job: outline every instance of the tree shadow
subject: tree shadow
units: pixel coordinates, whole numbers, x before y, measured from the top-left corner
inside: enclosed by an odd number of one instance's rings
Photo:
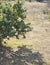
[[[6,63],[8,62],[6,61],[10,62],[7,60],[9,60],[11,52],[11,48],[10,47],[2,46],[4,45],[0,46],[0,65],[8,65]]]
[[[43,2],[45,0],[35,0],[38,2]]]
[[[47,64],[43,61],[43,57],[41,53],[39,52],[32,52],[30,48],[29,50],[26,46],[20,46],[22,47],[18,47],[18,51],[13,52],[15,51],[11,51],[11,49],[9,47],[8,49],[5,47],[4,46],[2,51],[0,51],[0,65],[40,65]]]

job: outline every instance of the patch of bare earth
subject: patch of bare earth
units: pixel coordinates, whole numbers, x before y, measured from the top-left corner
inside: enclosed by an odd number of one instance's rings
[[[50,65],[50,22],[47,17],[47,14],[44,14],[43,11],[45,9],[47,9],[47,4],[45,3],[40,3],[34,2],[36,3],[32,2],[33,3],[26,3],[27,9],[27,15],[28,13],[27,18],[28,16],[27,21],[28,19],[30,23],[31,21],[31,27],[32,25],[33,29],[28,35],[27,33],[27,38],[32,41],[31,42],[30,45],[32,43],[33,52],[34,51],[38,51],[44,54],[44,58],[45,60],[48,64],[49,65]]]

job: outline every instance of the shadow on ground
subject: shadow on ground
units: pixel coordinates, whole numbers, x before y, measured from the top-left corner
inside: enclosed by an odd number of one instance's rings
[[[45,63],[43,60],[42,54],[41,54],[38,52],[32,52],[31,49],[29,49],[25,46],[18,47],[18,51],[15,52],[11,50],[12,49],[4,46],[3,46],[1,47],[0,48],[0,65],[44,65]]]

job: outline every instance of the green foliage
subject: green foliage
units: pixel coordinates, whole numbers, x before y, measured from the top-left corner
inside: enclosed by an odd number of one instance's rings
[[[32,2],[32,0],[24,0],[27,1]]]
[[[48,18],[50,21],[50,14],[48,14]]]
[[[43,11],[43,14],[48,14],[48,9],[46,7]]]
[[[17,4],[14,4],[13,6],[9,3],[1,4],[0,7],[0,42],[1,40],[0,44],[4,38],[15,36],[18,38],[20,38],[17,36],[22,35],[25,39],[25,33],[31,30],[31,29],[28,24],[25,24],[24,20],[26,17],[25,12],[27,11],[23,9],[23,6],[22,1],[18,0]],[[4,6],[3,7],[3,5],[4,5]]]
[[[14,9],[16,9],[18,17],[20,17],[22,19],[26,18],[25,12],[27,11],[22,8],[23,3],[22,2],[18,0],[17,4],[14,5]]]

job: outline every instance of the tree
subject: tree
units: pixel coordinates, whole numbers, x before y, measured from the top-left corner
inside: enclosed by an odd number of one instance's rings
[[[25,35],[23,35],[27,32],[26,31],[27,26],[29,29],[29,26],[26,25],[24,21],[24,20],[26,17],[25,12],[27,11],[23,9],[22,6],[23,5],[22,1],[18,0],[17,4],[14,5],[14,10],[18,11],[17,12],[17,23],[13,26],[16,28],[17,32],[17,38],[21,33],[21,36],[22,34],[25,39]]]
[[[23,6],[22,1],[18,0],[17,4],[12,5],[9,3],[5,3],[3,7],[3,5],[0,6],[0,13],[1,11],[0,18],[0,43],[2,46],[2,42],[4,38],[10,39],[8,38],[11,37],[16,36],[18,39],[20,34],[21,35],[25,38],[25,33],[31,30],[30,26],[29,28],[30,23],[26,24],[25,24],[24,20],[26,17],[25,12],[27,11],[23,9]]]
[[[4,3],[6,4],[1,4],[0,9],[0,42],[1,46],[2,44],[3,39],[7,37],[8,35],[9,37],[9,35],[12,30],[12,25],[11,22],[12,24],[11,17],[10,15],[12,14],[12,11],[10,10],[12,6],[10,8],[10,4],[8,4]],[[3,7],[3,5],[4,5],[4,6]]]

